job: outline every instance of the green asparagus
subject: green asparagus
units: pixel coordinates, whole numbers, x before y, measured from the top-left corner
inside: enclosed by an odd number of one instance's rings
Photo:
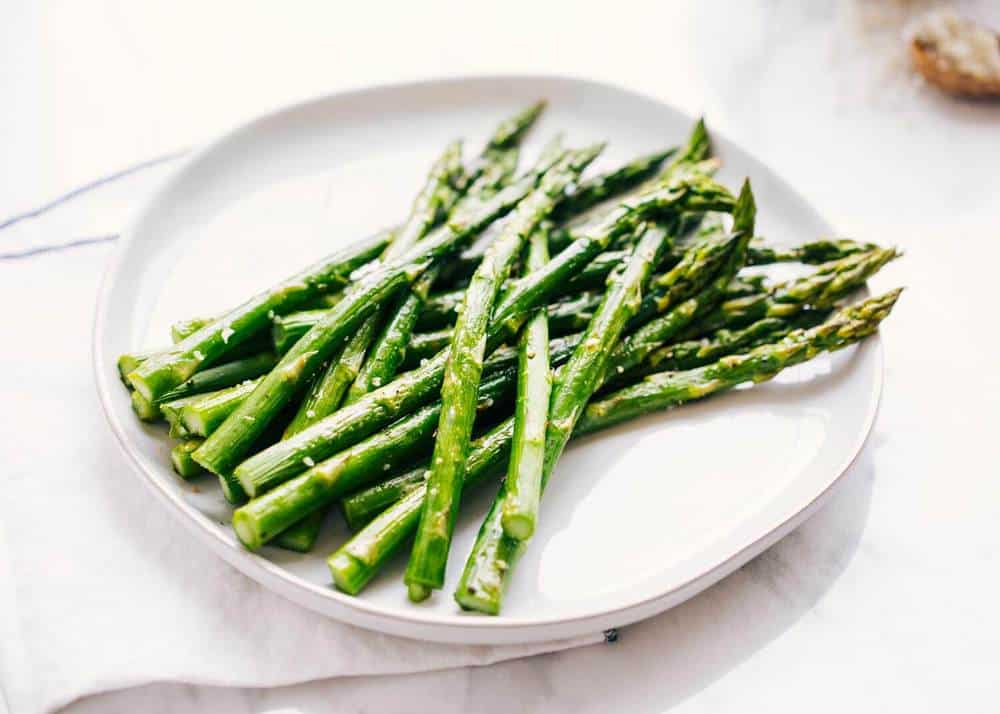
[[[515,406],[515,425],[505,487],[506,493],[503,505],[503,530],[515,538],[526,540],[533,534],[539,500],[549,400],[551,389],[548,318],[546,310],[543,306],[523,327],[518,344],[518,379]],[[532,236],[525,267],[526,273],[539,269],[548,261],[547,234],[539,231]]]

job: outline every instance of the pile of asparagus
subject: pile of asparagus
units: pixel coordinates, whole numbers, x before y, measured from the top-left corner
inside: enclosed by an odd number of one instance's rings
[[[544,107],[541,102],[503,121],[475,158],[464,162],[458,142],[447,146],[431,168],[404,221],[320,261],[221,316],[176,323],[172,347],[122,356],[118,366],[140,419],[169,423],[174,470],[186,480],[211,471],[234,509],[233,526],[240,541],[252,551],[268,544],[305,552],[313,547],[329,509],[338,503],[354,535],[327,559],[334,585],[357,595],[395,552],[412,542],[405,579],[410,599],[421,601],[443,586],[454,527],[465,489],[489,482],[499,488],[459,580],[455,598],[463,608],[496,615],[519,553],[536,530],[541,497],[569,440],[645,414],[697,400],[748,382],[766,381],[787,367],[854,343],[875,331],[898,299],[898,290],[851,305],[843,301],[898,253],[893,249],[847,240],[817,240],[792,249],[772,247],[754,235],[756,207],[748,181],[737,196],[715,181],[708,134],[699,120],[684,145],[641,156],[610,172],[582,177],[603,146],[567,148],[557,136],[530,167],[517,172],[519,144]],[[815,266],[798,279],[774,284],[748,267],[789,261]]]

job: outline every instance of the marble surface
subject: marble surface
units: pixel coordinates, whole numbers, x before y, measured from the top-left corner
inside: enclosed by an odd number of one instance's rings
[[[885,329],[887,376],[882,409],[871,439],[834,498],[817,516],[759,558],[693,600],[655,619],[624,629],[616,643],[492,666],[401,677],[342,679],[271,690],[232,690],[156,684],[88,698],[66,712],[348,712],[569,711],[702,712],[811,710],[993,711],[1000,689],[994,669],[1000,641],[997,504],[1000,500],[994,404],[1000,395],[992,279],[1000,244],[1000,178],[995,157],[1000,140],[1000,105],[949,101],[907,77],[888,41],[898,33],[905,3],[752,1],[738,4],[719,2],[617,3],[613,13],[581,4],[512,2],[486,13],[475,3],[367,4],[346,10],[328,3],[247,7],[244,3],[51,3],[5,7],[0,82],[13,103],[0,117],[0,219],[32,210],[76,187],[153,157],[168,158],[0,230],[0,272],[30,270],[56,285],[103,261],[131,205],[169,168],[169,156],[252,114],[310,95],[373,82],[447,74],[505,71],[568,73],[618,82],[698,113],[784,174],[847,235],[900,245],[908,254],[873,281],[876,291],[903,283],[910,288]],[[966,3],[986,15],[995,4]],[[455,27],[478,27],[454,36]]]

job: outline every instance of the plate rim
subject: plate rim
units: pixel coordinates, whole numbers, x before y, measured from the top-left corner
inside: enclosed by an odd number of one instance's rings
[[[112,407],[113,391],[120,383],[109,378],[108,361],[116,359],[105,350],[111,289],[116,283],[128,247],[136,240],[138,227],[148,210],[160,201],[189,166],[194,165],[230,138],[270,119],[314,105],[371,93],[438,88],[472,82],[565,83],[593,89],[623,93],[687,116],[685,112],[656,97],[614,83],[564,74],[538,73],[503,73],[459,75],[410,81],[376,83],[320,95],[273,108],[236,125],[199,146],[178,162],[150,195],[135,208],[119,238],[100,281],[92,330],[92,359],[96,385],[102,409],[118,445],[147,486],[190,531],[230,565],[268,589],[311,610],[346,623],[394,635],[437,642],[473,644],[507,644],[536,642],[598,632],[611,627],[624,626],[670,609],[714,584],[784,537],[813,515],[829,499],[863,451],[878,415],[885,375],[884,352],[879,332],[858,346],[860,350],[874,350],[875,370],[864,423],[842,462],[829,470],[835,474],[826,487],[793,514],[722,561],[670,589],[626,603],[591,612],[534,619],[521,618],[426,615],[417,607],[406,613],[301,579],[260,554],[245,550],[214,527],[208,517],[163,484],[147,468]],[[827,226],[831,223],[781,175],[739,143],[729,141],[764,167],[783,189],[805,203]],[[725,139],[725,133],[713,129],[715,135]]]

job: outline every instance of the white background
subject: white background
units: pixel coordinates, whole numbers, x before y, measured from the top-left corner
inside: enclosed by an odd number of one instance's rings
[[[92,698],[70,708],[76,712],[481,711],[661,712],[938,710],[990,711],[997,697],[1000,475],[996,430],[996,267],[1000,253],[1000,105],[951,101],[909,80],[892,51],[903,7],[921,2],[564,2],[446,3],[82,2],[8,3],[0,7],[0,86],[6,101],[0,116],[0,222],[108,173],[197,144],[249,116],[310,96],[373,83],[446,75],[519,71],[564,73],[616,82],[698,113],[782,173],[846,235],[902,246],[908,254],[875,280],[876,291],[903,283],[910,288],[883,332],[887,350],[887,385],[876,431],[839,494],[820,514],[772,550],[701,596],[660,618],[625,630],[617,644],[477,669],[392,678],[329,681],[265,692],[158,685]],[[165,164],[0,232],[0,255],[112,234]],[[0,259],[0,286],[29,270],[65,269],[71,262],[43,254]],[[103,243],[71,249],[89,263],[111,250]],[[989,20],[989,2],[967,4]]]

